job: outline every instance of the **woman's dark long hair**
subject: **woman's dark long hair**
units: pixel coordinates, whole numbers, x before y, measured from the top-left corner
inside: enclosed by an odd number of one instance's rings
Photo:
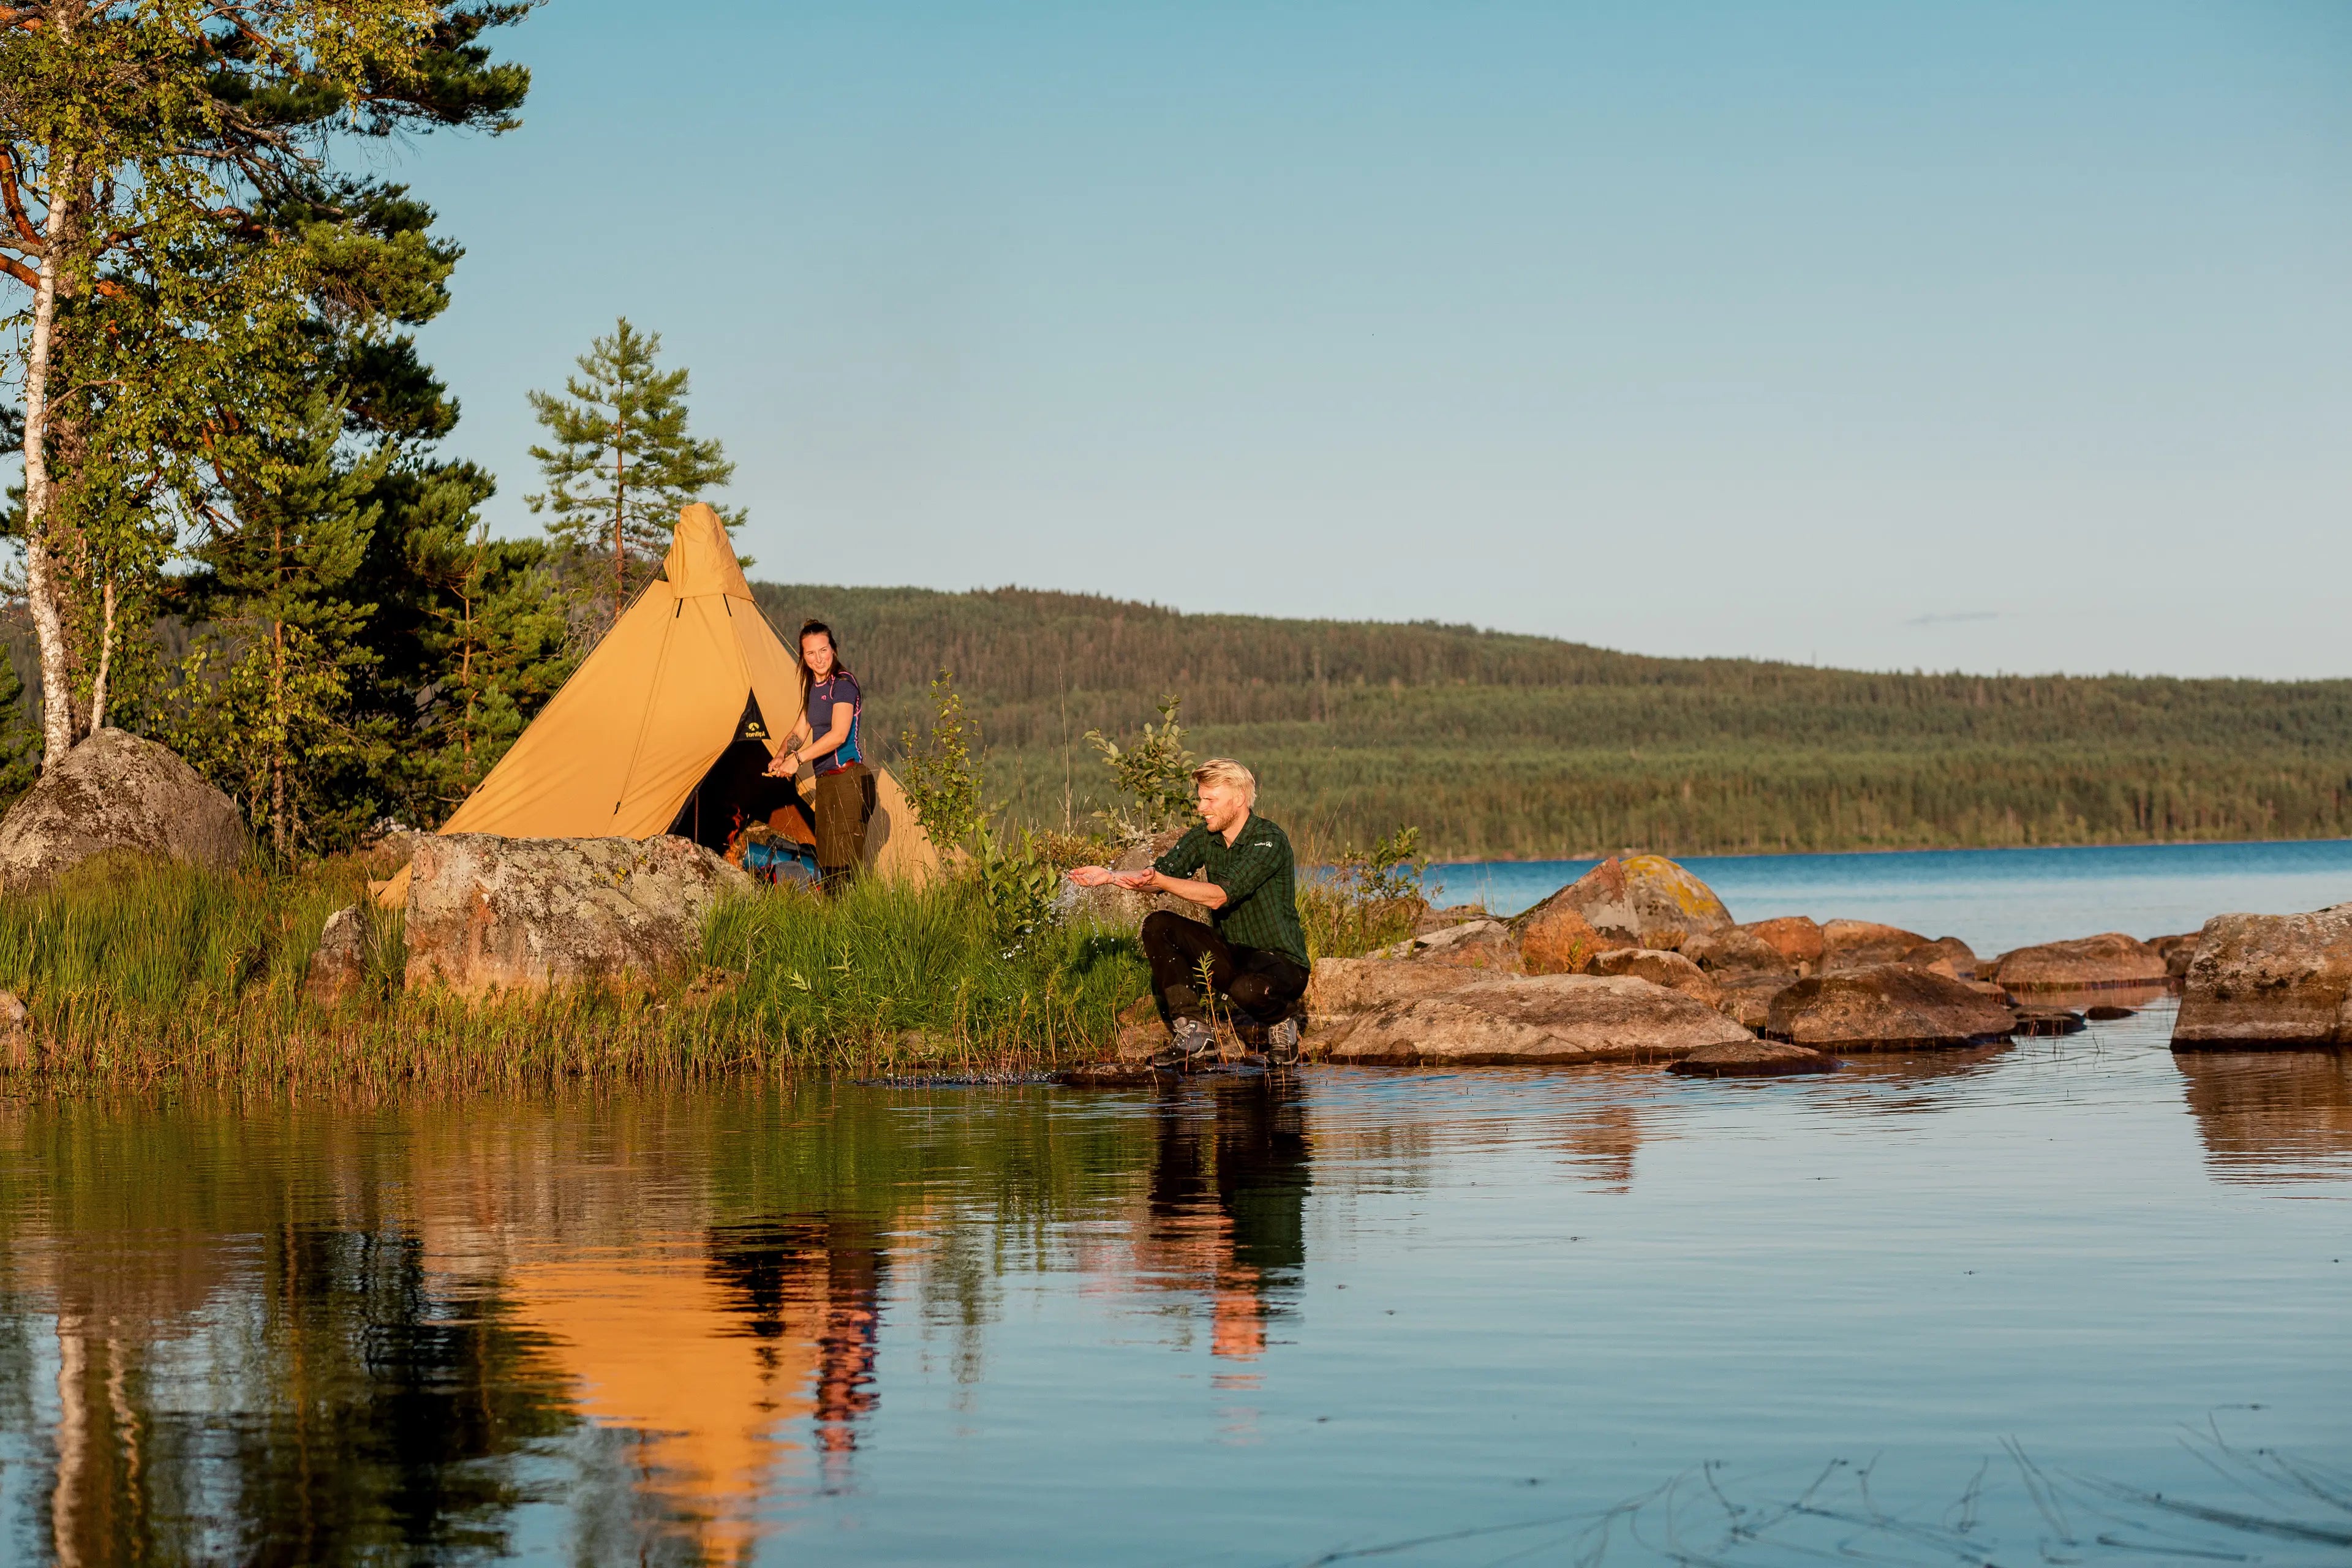
[[[801,646],[810,636],[824,635],[834,653],[833,674],[837,675],[854,675],[842,661],[837,637],[829,626],[818,619],[810,619],[803,622],[794,641],[793,649],[799,667],[803,710],[805,711],[814,682],[813,674],[804,659],[800,659]]]

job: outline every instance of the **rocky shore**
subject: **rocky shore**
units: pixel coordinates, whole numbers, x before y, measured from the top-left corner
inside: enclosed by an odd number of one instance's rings
[[[1474,908],[1431,912],[1415,936],[1373,956],[1318,961],[1308,994],[1307,1054],[1338,1062],[1419,1064],[1676,1062],[1683,1072],[1718,1074],[1827,1070],[1840,1055],[1972,1047],[2084,1028],[2086,1016],[2121,1016],[2175,990],[2183,995],[2176,1049],[2352,1044],[2352,905],[2302,917],[2219,916],[2201,931],[2144,941],[2112,931],[1979,958],[1964,941],[1870,921],[1787,917],[1741,924],[1698,877],[1663,856],[1612,858],[1507,921]]]

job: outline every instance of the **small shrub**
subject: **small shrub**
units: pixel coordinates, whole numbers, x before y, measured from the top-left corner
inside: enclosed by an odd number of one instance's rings
[[[1125,843],[1140,842],[1192,816],[1196,792],[1191,777],[1196,761],[1187,747],[1179,715],[1181,698],[1170,693],[1159,704],[1161,724],[1144,723],[1140,741],[1125,749],[1096,729],[1087,731],[1086,738],[1111,770],[1122,802],[1097,814],[1114,837]]]
[[[1407,937],[1427,905],[1419,893],[1430,858],[1420,850],[1418,826],[1402,826],[1366,849],[1344,851],[1322,876],[1303,882],[1299,894],[1300,912],[1312,957],[1360,955]]]

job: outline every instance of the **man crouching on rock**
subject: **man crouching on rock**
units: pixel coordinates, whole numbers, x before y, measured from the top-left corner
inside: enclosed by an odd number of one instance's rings
[[[1231,759],[1213,759],[1192,773],[1202,820],[1148,869],[1123,874],[1100,867],[1079,867],[1069,875],[1080,886],[1118,885],[1139,892],[1164,892],[1209,910],[1209,926],[1165,910],[1148,916],[1139,932],[1158,1005],[1172,1037],[1154,1065],[1186,1066],[1205,1062],[1216,1048],[1200,988],[1204,959],[1210,989],[1224,994],[1255,1030],[1263,1027],[1268,1060],[1282,1066],[1297,1061],[1299,1028],[1293,1005],[1307,989],[1309,972],[1296,899],[1296,869],[1292,847],[1281,828],[1255,814],[1255,779],[1247,768]]]

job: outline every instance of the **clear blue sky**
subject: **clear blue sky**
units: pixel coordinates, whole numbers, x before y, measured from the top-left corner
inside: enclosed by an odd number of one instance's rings
[[[465,402],[456,447],[501,476],[500,530],[530,529],[528,388],[555,386],[590,338],[625,312],[692,371],[695,426],[725,439],[760,575],[806,581],[1066,587],[1212,610],[1479,623],[1661,654],[1758,655],[1868,667],[2352,676],[2352,5],[1573,5],[1565,4],[903,5],[553,0],[500,44],[536,72],[523,129],[499,140],[424,139],[392,161],[469,251],[425,348]]]

